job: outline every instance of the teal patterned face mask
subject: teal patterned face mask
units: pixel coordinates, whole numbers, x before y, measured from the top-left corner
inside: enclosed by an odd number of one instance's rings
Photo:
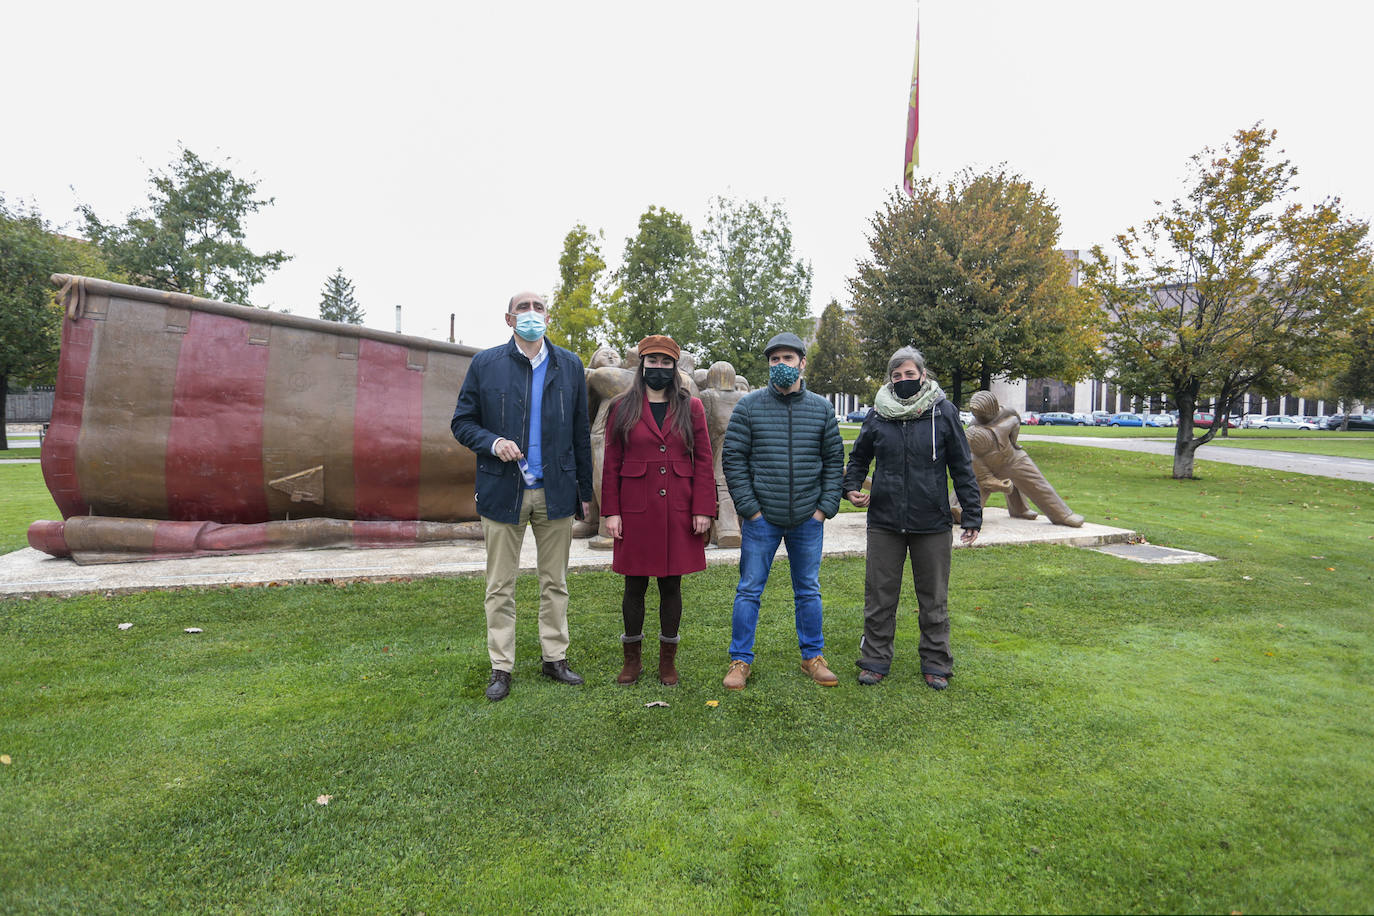
[[[783,363],[778,363],[771,366],[769,371],[770,383],[781,389],[787,389],[797,382],[800,376],[800,370],[796,367]]]

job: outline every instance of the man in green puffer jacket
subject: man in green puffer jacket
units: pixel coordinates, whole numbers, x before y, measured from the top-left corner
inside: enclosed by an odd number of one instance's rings
[[[839,683],[823,658],[822,605],[819,586],[824,520],[838,513],[845,450],[832,404],[806,389],[800,377],[806,366],[804,343],[793,333],[775,335],[764,350],[770,366],[769,384],[741,399],[730,417],[722,453],[724,475],[741,523],[740,578],[734,602],[729,670],[722,683],[729,689],[743,689],[750,672],[761,598],[779,543],[787,543],[802,671],[824,687]]]

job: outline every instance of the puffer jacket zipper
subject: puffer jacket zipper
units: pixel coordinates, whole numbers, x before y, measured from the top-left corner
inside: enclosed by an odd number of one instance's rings
[[[793,419],[792,400],[785,400],[788,414],[788,467],[789,479],[788,504],[795,513],[794,478],[793,437]]]

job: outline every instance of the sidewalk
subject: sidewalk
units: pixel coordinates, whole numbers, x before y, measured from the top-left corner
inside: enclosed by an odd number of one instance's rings
[[[250,585],[471,575],[483,575],[485,568],[484,546],[476,542],[452,545],[391,549],[302,551],[84,566],[28,548],[0,557],[0,596],[49,594],[70,595],[92,592],[121,592],[190,586]],[[1089,523],[1078,529],[1052,525],[1045,518],[1029,521],[1008,518],[1005,508],[986,509],[984,525],[976,547],[1050,542],[1082,547],[1124,542],[1134,535],[1128,530]],[[866,542],[866,513],[843,513],[826,523],[824,555],[834,557],[863,556]],[[572,570],[610,569],[611,552],[589,549],[587,540],[574,539],[570,561]],[[707,548],[707,565],[737,565],[739,548]],[[522,572],[535,571],[534,536],[526,534],[521,557]]]

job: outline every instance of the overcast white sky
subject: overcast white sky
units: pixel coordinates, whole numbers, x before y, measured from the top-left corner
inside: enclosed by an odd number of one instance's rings
[[[563,236],[577,221],[606,232],[605,252],[614,267],[641,214],[651,203],[676,210],[701,227],[713,195],[780,201],[791,217],[797,254],[814,264],[813,312],[845,292],[856,261],[866,255],[868,220],[900,180],[916,2],[598,2],[301,4],[271,2],[7,4],[0,72],[6,95],[0,127],[0,193],[74,229],[77,202],[88,202],[108,221],[146,203],[148,170],[172,162],[178,142],[253,179],[277,202],[249,223],[249,246],[295,255],[255,293],[255,302],[314,316],[324,279],[338,266],[354,281],[370,327],[393,329],[395,304],[403,304],[405,332],[446,338],[451,311],[463,342],[487,347],[507,337],[499,313],[518,288],[553,291]],[[1047,190],[1060,207],[1064,247],[1088,247],[1149,216],[1154,200],[1178,195],[1187,157],[1259,119],[1276,129],[1309,198],[1339,195],[1352,216],[1374,216],[1369,54],[1374,4],[1343,2],[1142,2],[925,0],[921,4],[921,172],[938,176],[1004,162]]]

